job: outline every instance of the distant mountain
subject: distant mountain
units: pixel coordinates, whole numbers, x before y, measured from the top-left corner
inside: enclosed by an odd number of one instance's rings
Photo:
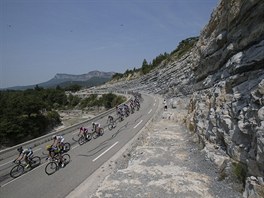
[[[73,84],[74,81],[75,83],[79,84],[83,84],[83,86],[87,85],[93,81],[95,81],[99,82],[101,78],[104,81],[102,81],[103,83],[111,79],[114,73],[115,72],[104,72],[96,71],[92,71],[86,74],[77,75],[65,74],[56,74],[55,77],[48,81],[43,83],[39,84],[39,86],[44,87],[52,87],[63,84],[67,83]]]
[[[8,88],[6,89],[15,90],[20,90],[31,89],[35,87],[37,85],[40,87],[46,88],[50,88],[58,86],[64,87],[68,86],[72,84],[77,84],[82,86],[89,87],[95,86],[103,84],[111,79],[115,72],[104,72],[96,71],[92,71],[86,74],[75,75],[69,74],[57,74],[50,80],[49,81],[33,85],[23,86],[17,86]]]

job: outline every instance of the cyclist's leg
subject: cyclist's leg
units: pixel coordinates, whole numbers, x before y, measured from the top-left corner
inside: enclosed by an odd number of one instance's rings
[[[83,131],[85,132],[83,134],[85,139],[87,139],[87,131]]]
[[[28,164],[29,164],[28,156],[26,155],[24,159],[27,165]]]
[[[62,168],[63,168],[65,164],[64,163],[62,154],[60,152],[59,156],[60,155],[59,157],[60,161],[59,163]]]
[[[30,166],[28,154],[26,154],[24,158],[24,160],[26,164],[25,168],[28,168]]]
[[[26,158],[25,158],[27,161],[26,160],[27,164],[30,164],[32,156],[33,156],[33,151],[30,151],[26,156]]]

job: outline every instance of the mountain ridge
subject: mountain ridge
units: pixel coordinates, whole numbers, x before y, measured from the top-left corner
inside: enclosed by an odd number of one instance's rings
[[[100,85],[110,80],[115,73],[116,72],[106,72],[94,70],[89,72],[85,74],[74,74],[58,73],[51,79],[45,82],[34,84],[33,85],[17,86],[9,87],[1,90],[20,90],[31,89],[38,85],[39,86],[45,88],[50,88],[58,86],[60,86],[64,87],[64,85],[71,84],[78,84],[84,86],[89,86],[87,87],[93,86]]]

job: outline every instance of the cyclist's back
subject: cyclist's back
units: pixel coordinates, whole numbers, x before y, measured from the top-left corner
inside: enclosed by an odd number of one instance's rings
[[[14,160],[14,163],[17,159],[18,160],[20,161],[24,159],[27,165],[26,167],[30,166],[29,165],[29,158],[33,156],[33,151],[30,146],[30,148],[24,148],[20,147],[16,150],[19,152],[19,156]]]
[[[112,123],[114,120],[113,116],[109,115],[108,118],[107,123]]]

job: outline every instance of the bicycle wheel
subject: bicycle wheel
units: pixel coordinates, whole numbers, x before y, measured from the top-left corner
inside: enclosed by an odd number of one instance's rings
[[[97,132],[93,132],[92,137],[93,135],[94,140],[95,139],[98,137],[98,133]]]
[[[64,152],[68,152],[70,149],[71,145],[67,142],[65,144],[64,142],[63,150]]]
[[[112,126],[112,128],[115,128],[116,126],[116,121],[113,121]]]
[[[85,143],[85,139],[84,136],[82,136],[78,139],[78,143],[81,145],[83,145]]]
[[[104,133],[104,129],[102,128],[100,128],[100,135],[101,137]]]
[[[108,124],[108,129],[111,130],[112,130],[113,126],[113,124],[111,123]]]
[[[92,139],[92,135],[93,134],[89,133],[87,135],[87,141],[90,141]]]
[[[24,173],[24,167],[23,166],[19,164],[19,165],[14,166],[11,170],[10,172],[10,176],[13,178],[16,178],[20,176]]]
[[[50,162],[46,165],[45,170],[45,171],[47,175],[51,175],[51,174],[55,173],[58,168],[58,166],[56,162],[52,161],[53,162]]]
[[[65,165],[69,163],[70,161],[70,155],[68,154],[63,154],[62,157],[63,162]]]
[[[41,158],[38,156],[34,156],[30,161],[31,168],[33,168],[40,165],[41,163]]]

